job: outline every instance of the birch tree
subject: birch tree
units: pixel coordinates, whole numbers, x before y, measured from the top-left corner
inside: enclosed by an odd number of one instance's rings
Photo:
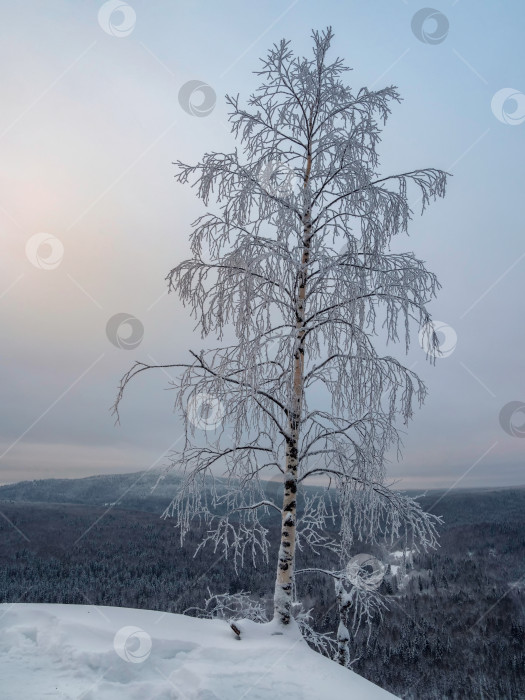
[[[427,393],[423,382],[397,358],[380,353],[375,338],[380,332],[386,342],[400,341],[407,352],[413,330],[430,329],[429,346],[438,348],[427,305],[439,287],[437,279],[413,253],[391,253],[392,237],[405,233],[413,214],[408,201],[412,191],[423,211],[432,200],[445,195],[446,173],[436,169],[415,169],[392,175],[380,173],[377,147],[392,104],[401,100],[395,87],[353,90],[342,80],[347,69],[341,59],[327,59],[333,36],[331,29],[313,32],[313,56],[297,57],[285,39],[271,48],[257,73],[261,84],[244,105],[238,96],[226,96],[232,132],[239,146],[229,153],[208,152],[196,166],[177,162],[177,182],[194,186],[206,209],[191,227],[191,258],[173,267],[167,278],[168,287],[189,307],[207,344],[204,349],[189,351],[190,359],[158,366],[176,369],[176,407],[185,422],[185,441],[171,461],[183,470],[183,482],[165,515],[175,517],[183,538],[196,518],[206,521],[209,533],[201,545],[210,544],[241,567],[247,557],[269,559],[268,522],[272,513],[280,524],[274,597],[275,618],[284,626],[291,620],[297,550],[306,545],[333,549],[344,563],[357,539],[377,540],[405,538],[417,547],[436,543],[436,520],[422,511],[417,502],[396,491],[386,482],[386,452],[400,450],[399,424],[406,424]],[[324,478],[331,486],[328,500],[323,494],[300,499],[311,477]],[[130,380],[156,365],[136,362],[121,381],[115,411]],[[269,499],[264,481],[278,474],[282,484],[282,499]],[[194,417],[203,403],[217,414],[211,431]],[[327,535],[327,520],[335,516],[327,502],[332,502],[341,535],[334,540]]]

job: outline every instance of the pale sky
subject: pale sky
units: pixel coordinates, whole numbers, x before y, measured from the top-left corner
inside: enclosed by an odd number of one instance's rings
[[[88,2],[26,0],[22,3],[0,2],[0,46],[2,111],[0,115],[0,312],[2,320],[1,366],[0,482],[133,471],[167,463],[165,455],[181,436],[181,423],[172,410],[174,396],[163,373],[142,377],[131,387],[122,407],[122,425],[115,428],[109,410],[120,377],[135,359],[151,362],[184,361],[188,349],[201,347],[193,322],[174,296],[165,294],[164,275],[187,255],[190,222],[205,209],[192,190],[175,184],[173,161],[197,162],[206,150],[232,150],[224,94],[240,92],[245,97],[259,84],[252,72],[271,43],[287,37],[299,54],[311,51],[310,30],[331,25],[336,33],[331,56],[340,55],[354,70],[346,76],[352,87],[396,85],[405,101],[394,107],[380,149],[383,174],[433,166],[453,173],[447,197],[413,220],[408,237],[397,246],[415,252],[438,276],[443,288],[430,308],[435,318],[454,330],[458,344],[450,354],[430,367],[415,335],[408,361],[427,383],[430,396],[409,427],[402,461],[388,468],[403,488],[525,485],[525,439],[517,434],[525,419],[518,402],[525,402],[525,327],[522,309],[525,250],[523,199],[525,126],[525,49],[522,38],[525,10],[523,2],[435,1],[424,22],[412,19],[425,6],[411,0],[251,2],[174,1]],[[145,329],[142,341],[132,349],[115,348],[106,337],[106,322],[116,314],[135,316]],[[193,79],[209,85],[217,103],[205,116],[191,115],[178,102],[179,89]],[[403,359],[401,347],[390,351]]]

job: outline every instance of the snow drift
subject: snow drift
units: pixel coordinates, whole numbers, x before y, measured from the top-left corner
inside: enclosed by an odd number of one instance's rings
[[[96,606],[45,604],[0,604],[0,696],[4,700],[67,698],[87,700],[230,700],[279,698],[313,700],[336,698],[363,700],[384,700],[395,697],[359,676],[311,650],[294,627],[277,636],[274,624],[258,624],[248,621],[238,622],[242,637],[240,641],[225,622],[143,610]]]

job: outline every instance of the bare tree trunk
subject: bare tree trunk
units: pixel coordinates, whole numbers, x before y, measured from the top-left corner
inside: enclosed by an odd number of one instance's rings
[[[282,511],[281,538],[278,561],[274,600],[274,607],[275,615],[281,623],[286,625],[290,622],[293,590],[296,537],[296,525],[298,465],[298,457],[299,435],[304,376],[304,285],[300,290],[297,306],[297,322],[298,332],[293,364],[293,403],[289,421],[290,435],[286,449],[286,464],[284,480],[284,491]],[[303,254],[303,260],[308,257],[306,250]]]
[[[297,446],[298,442],[297,428],[287,445],[286,464],[282,513],[281,538],[274,597],[274,615],[284,626],[290,622],[293,590],[295,555],[296,537],[296,505],[298,454]]]
[[[348,668],[350,661],[349,643],[350,639],[348,628],[347,628],[342,619],[341,618],[337,632],[337,648],[336,661],[341,665]]]
[[[274,615],[284,626],[290,623],[293,598],[297,518],[297,490],[299,461],[298,456],[301,414],[304,386],[305,307],[307,272],[310,253],[311,235],[311,211],[307,210],[303,218],[303,248],[300,273],[298,279],[298,291],[296,303],[296,341],[293,360],[293,375],[292,384],[293,388],[292,405],[289,418],[289,438],[286,449],[286,462],[284,478],[284,491],[282,511],[281,537],[274,597]],[[309,148],[304,184],[306,188],[309,179],[311,167],[311,157]]]
[[[350,634],[347,626],[348,622],[348,613],[350,605],[346,599],[345,601],[344,589],[342,581],[336,579],[335,584],[336,600],[338,605],[339,619],[339,623],[337,631],[337,651],[335,659],[341,666],[349,667],[350,661]]]

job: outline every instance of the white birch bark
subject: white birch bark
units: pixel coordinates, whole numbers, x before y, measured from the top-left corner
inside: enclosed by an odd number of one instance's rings
[[[286,462],[284,478],[284,490],[281,523],[281,536],[279,550],[274,599],[275,616],[283,625],[290,622],[294,579],[297,520],[297,497],[299,456],[299,442],[304,386],[304,377],[306,290],[312,232],[310,211],[306,211],[303,220],[303,233],[301,267],[299,273],[296,300],[296,340],[293,357],[292,402],[289,423],[289,440],[286,451]],[[311,168],[311,143],[309,139],[308,147],[307,164],[304,179],[304,188],[308,186]]]

